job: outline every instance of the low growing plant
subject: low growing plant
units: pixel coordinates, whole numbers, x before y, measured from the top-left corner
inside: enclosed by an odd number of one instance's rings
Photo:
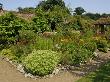
[[[35,46],[34,44],[35,48],[35,49],[40,50],[50,50],[48,49],[52,50],[54,48],[53,44],[54,46],[53,41],[51,38],[41,37],[43,36],[37,36]]]
[[[79,65],[80,63],[84,63],[86,60],[92,56],[92,52],[84,47],[83,46],[72,43],[68,43],[70,44],[63,45],[62,48],[62,54],[63,52],[62,59],[62,63],[64,64],[75,65]]]
[[[98,40],[97,42],[97,46],[98,50],[106,53],[108,51],[108,47],[107,40]]]
[[[1,56],[6,57],[10,59],[14,59],[15,57],[11,50],[9,49],[3,49],[0,54]]]
[[[37,51],[35,50],[24,59],[26,60],[23,60],[23,63],[26,71],[33,74],[34,75],[44,76],[49,74],[53,72],[54,68],[56,67],[60,60],[60,57],[58,53],[50,50],[39,50]]]

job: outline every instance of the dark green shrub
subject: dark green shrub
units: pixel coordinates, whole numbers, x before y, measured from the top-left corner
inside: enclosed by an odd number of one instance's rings
[[[12,45],[10,48],[15,55],[15,59],[14,60],[18,61],[16,62],[21,62],[22,61],[22,57],[23,59],[26,55],[27,57],[27,54],[31,53],[33,51],[35,42],[36,42],[36,35],[33,31],[29,30],[20,30],[19,32],[19,36],[17,37],[18,39],[18,41],[16,41],[16,44]]]
[[[63,52],[62,59],[62,63],[65,64],[76,65],[84,62],[89,58],[91,57],[92,53],[91,51],[83,47],[83,46],[72,43],[68,43],[67,45],[63,45],[62,48],[62,54]]]
[[[37,9],[36,11],[36,15],[33,19],[32,22],[32,26],[30,27],[34,28],[32,29],[36,31],[34,32],[41,32],[50,31],[50,27],[49,26],[48,20],[45,15],[46,15],[46,12],[42,11],[42,9]]]
[[[31,43],[35,43],[37,34],[36,34],[31,30],[21,30],[20,29],[18,38],[19,42],[18,40],[19,44],[21,43],[23,45],[24,44],[25,45]]]
[[[99,51],[106,52],[108,51],[108,45],[106,40],[98,40],[97,43],[97,47]]]
[[[17,45],[12,45],[10,48],[10,49],[14,54],[15,58],[12,60],[14,60],[19,63],[21,63],[22,59],[24,59],[27,55],[28,57],[28,53],[29,54],[33,51],[34,47],[34,44],[28,44],[24,45],[20,44],[15,44]]]
[[[7,45],[14,44],[14,42],[18,39],[15,37],[19,35],[19,32],[18,31],[22,29],[26,29],[26,28],[28,25],[28,23],[24,20],[18,17],[12,13],[5,13],[4,15],[0,16],[0,46],[1,44],[5,45],[3,44]]]
[[[86,41],[83,46],[88,50],[91,50],[89,51],[94,52],[97,48],[97,46],[95,42],[93,41]]]
[[[60,56],[59,58],[59,54],[53,51],[49,50],[37,50],[39,51],[34,50],[32,53],[27,56],[23,62],[23,63],[25,67],[26,71],[32,73],[33,75],[37,75],[42,76],[47,75],[51,73],[52,73],[52,72],[59,62]]]

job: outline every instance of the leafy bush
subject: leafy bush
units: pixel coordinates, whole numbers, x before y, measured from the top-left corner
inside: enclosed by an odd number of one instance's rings
[[[23,45],[24,44],[25,45],[29,43],[35,43],[36,39],[35,41],[36,37],[37,33],[36,35],[32,30],[20,30],[19,32],[19,36],[18,37],[19,41],[17,41]]]
[[[26,55],[27,57],[27,54],[31,53],[33,51],[35,42],[36,42],[36,35],[33,31],[29,30],[20,30],[19,32],[19,36],[17,37],[18,39],[16,42],[16,44],[12,45],[10,48],[15,55],[15,59],[17,62],[21,62],[22,61],[22,57],[23,59]]]
[[[7,45],[14,43],[17,38],[15,37],[19,35],[19,32],[17,32],[21,29],[27,29],[25,28],[27,24],[27,22],[26,21],[22,19],[17,17],[17,16],[12,13],[5,13],[4,15],[0,16],[0,45],[3,44],[3,45],[6,44],[4,45],[9,44]]]
[[[92,52],[91,51],[83,47],[83,46],[72,43],[68,43],[68,44],[62,46],[62,52],[63,54],[62,59],[62,63],[67,64],[74,65],[79,64],[85,62],[90,56],[91,58]]]
[[[73,31],[66,29],[68,30],[62,31],[64,32],[59,32],[55,35],[53,36],[53,40],[56,50],[60,50],[59,49],[61,46],[72,42],[77,43],[78,43],[78,42],[80,38],[80,31],[71,30]],[[63,48],[62,47],[62,49],[63,49]]]
[[[33,51],[34,47],[34,44],[28,44],[24,45],[20,44],[14,44],[16,45],[12,45],[9,49],[14,53],[15,58],[13,60],[19,63],[21,63],[23,59],[27,56],[29,55],[27,54],[29,54]]]
[[[33,26],[34,28],[33,29],[37,32],[41,32],[50,31],[50,29],[48,25],[48,21],[43,17],[35,17],[33,20]]]
[[[7,57],[10,59],[13,59],[15,57],[11,50],[9,49],[3,49],[0,54],[2,55],[0,56]]]
[[[37,32],[41,32],[50,31],[49,24],[48,25],[48,20],[45,15],[46,15],[46,12],[45,12],[40,9],[39,9],[37,10],[36,11],[36,15],[33,19],[32,22],[32,26],[33,30],[35,30]]]
[[[93,41],[89,41],[87,42],[83,45],[86,49],[92,51],[90,52],[94,52],[97,48],[97,46],[95,42]]]
[[[89,33],[91,32],[89,32],[84,35],[82,36],[80,32],[80,31],[69,30],[67,29],[65,30],[62,31],[64,32],[57,34],[54,38],[54,44],[57,45],[57,50],[62,52],[63,53],[62,58],[62,63],[65,64],[66,64],[74,65],[79,64],[84,62],[89,58],[95,57],[93,55],[93,53],[97,48],[97,46],[93,39],[92,40],[93,34],[91,33],[90,35]],[[88,37],[86,34],[89,34]]]
[[[105,36],[107,40],[110,40],[110,29],[105,32]],[[106,28],[107,29],[110,27]]]
[[[43,76],[48,74],[52,73],[52,72],[59,62],[60,56],[59,58],[59,54],[53,51],[49,50],[37,50],[39,51],[34,50],[32,53],[27,56],[23,62],[24,65],[27,72],[29,72],[35,75]]]
[[[97,43],[97,47],[99,51],[107,52],[108,48],[108,45],[106,40],[98,40]]]

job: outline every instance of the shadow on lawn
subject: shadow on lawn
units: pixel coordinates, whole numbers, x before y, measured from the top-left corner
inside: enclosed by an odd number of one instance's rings
[[[90,78],[92,82],[110,82],[110,60],[109,62],[105,64],[105,65],[100,68],[99,67],[99,71],[98,69],[96,72],[94,72],[87,76],[87,78]]]

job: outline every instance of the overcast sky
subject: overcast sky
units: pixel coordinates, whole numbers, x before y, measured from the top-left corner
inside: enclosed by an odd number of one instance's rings
[[[80,6],[84,8],[87,12],[100,13],[110,13],[110,0],[64,0],[67,6],[73,9]],[[4,6],[4,9],[9,10],[15,10],[19,7],[31,7],[29,6],[35,7],[39,2],[40,1],[42,0],[0,0],[0,4],[1,2]]]

